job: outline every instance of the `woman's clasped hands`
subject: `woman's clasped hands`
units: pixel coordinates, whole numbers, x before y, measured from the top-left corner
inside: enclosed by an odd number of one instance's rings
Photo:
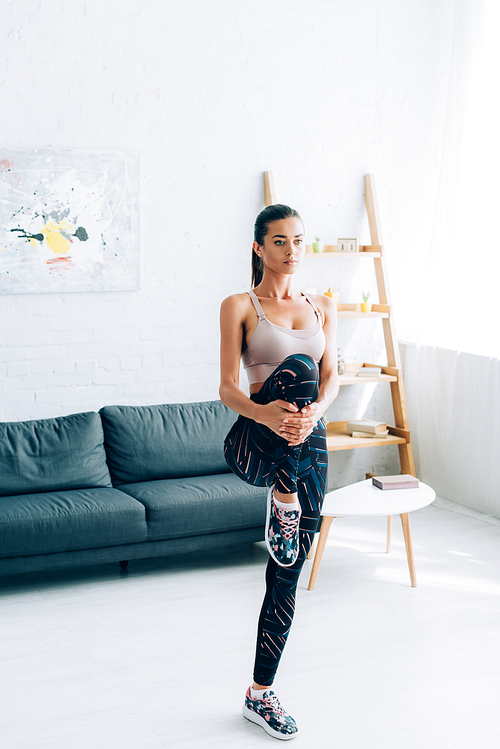
[[[289,445],[294,446],[298,445],[304,442],[313,431],[317,423],[323,414],[318,403],[314,402],[304,407],[300,411],[294,403],[290,403],[283,400],[275,400],[261,407],[265,410],[260,421],[274,432],[287,441]]]

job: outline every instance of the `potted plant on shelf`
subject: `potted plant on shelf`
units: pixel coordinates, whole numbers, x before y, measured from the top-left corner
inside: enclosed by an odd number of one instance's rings
[[[369,293],[362,292],[363,300],[363,301],[360,306],[361,308],[361,312],[370,312],[372,308],[372,303],[368,303],[368,299],[370,295]]]
[[[319,237],[316,237],[314,242],[312,246],[313,248],[313,252],[318,253],[324,252],[323,251],[324,247],[323,243]]]
[[[324,292],[324,295],[333,299],[338,310],[338,304],[339,294],[338,287],[336,286],[332,289],[330,286],[327,291]]]

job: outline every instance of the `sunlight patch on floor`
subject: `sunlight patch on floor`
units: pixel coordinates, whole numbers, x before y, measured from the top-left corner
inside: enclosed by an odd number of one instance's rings
[[[500,583],[493,581],[489,581],[482,578],[472,578],[435,571],[417,569],[417,583],[421,586],[428,586],[481,595],[487,594],[496,596],[500,595]],[[401,579],[403,572],[404,571],[380,567],[374,572],[375,576],[388,580],[396,581]],[[405,569],[407,576],[409,572]]]

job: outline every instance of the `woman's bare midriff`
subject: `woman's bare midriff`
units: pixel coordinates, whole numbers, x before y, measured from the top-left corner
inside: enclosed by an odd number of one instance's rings
[[[252,395],[258,392],[260,392],[259,391],[264,383],[255,383],[249,386],[249,391],[250,395]]]

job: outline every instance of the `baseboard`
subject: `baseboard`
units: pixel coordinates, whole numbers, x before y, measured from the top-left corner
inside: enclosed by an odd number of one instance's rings
[[[484,522],[495,525],[500,526],[500,519],[490,514],[480,512],[441,497],[436,497],[433,503],[434,506],[464,515],[475,519]]]

